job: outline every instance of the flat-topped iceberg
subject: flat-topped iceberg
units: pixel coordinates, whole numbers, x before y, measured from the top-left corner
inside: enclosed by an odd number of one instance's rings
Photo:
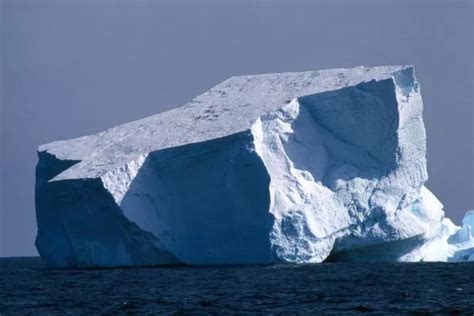
[[[371,261],[472,260],[474,213],[468,213],[461,229],[444,217],[442,205],[424,185],[427,179],[425,131],[422,120],[422,99],[412,66],[385,66],[232,77],[179,108],[115,127],[97,134],[40,146],[36,177],[36,210],[38,226],[36,245],[43,260],[50,266],[116,266],[178,264],[255,264],[279,262],[313,262],[350,260]]]

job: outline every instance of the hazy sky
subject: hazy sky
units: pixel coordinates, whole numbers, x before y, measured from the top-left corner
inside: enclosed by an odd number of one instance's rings
[[[178,106],[232,75],[290,71],[299,71],[363,65],[414,64],[421,85],[425,108],[424,118],[428,137],[428,166],[430,177],[427,185],[444,203],[447,215],[459,224],[465,209],[474,208],[473,123],[473,19],[473,1],[381,1],[283,2],[257,1],[253,3],[241,1],[204,2],[120,1],[44,1],[0,0],[1,76],[0,128],[1,132],[0,180],[0,256],[35,255],[34,171],[37,145],[59,139],[66,139],[97,132],[106,128]]]

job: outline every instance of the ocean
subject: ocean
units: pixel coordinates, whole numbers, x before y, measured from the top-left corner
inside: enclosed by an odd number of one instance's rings
[[[46,268],[39,258],[1,258],[0,263],[0,315],[33,315],[152,314],[330,314],[336,315],[365,313],[394,315],[407,314],[429,315],[434,314],[474,314],[474,263],[383,263],[369,264],[355,263],[289,264],[261,266],[152,267],[134,268],[61,270]]]

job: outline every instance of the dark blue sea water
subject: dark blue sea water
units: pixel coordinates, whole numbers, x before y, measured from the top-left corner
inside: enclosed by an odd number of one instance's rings
[[[45,268],[39,258],[0,258],[0,315],[95,314],[158,314],[201,314],[205,313],[218,314],[351,314],[355,313],[390,314],[474,314],[474,264],[464,263],[369,264],[335,263],[307,265],[241,266],[215,267],[163,267],[89,270],[54,270]]]

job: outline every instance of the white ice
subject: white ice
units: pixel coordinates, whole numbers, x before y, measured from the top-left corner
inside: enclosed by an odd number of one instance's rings
[[[336,69],[308,72],[232,77],[179,108],[109,129],[98,134],[40,146],[36,188],[36,208],[38,223],[37,248],[44,261],[51,266],[115,266],[173,264],[240,264],[286,262],[361,261],[474,261],[474,243],[473,239],[474,211],[467,212],[462,227],[457,227],[444,217],[443,206],[424,185],[427,178],[425,132],[422,119],[423,102],[413,66],[386,66],[368,68]]]

